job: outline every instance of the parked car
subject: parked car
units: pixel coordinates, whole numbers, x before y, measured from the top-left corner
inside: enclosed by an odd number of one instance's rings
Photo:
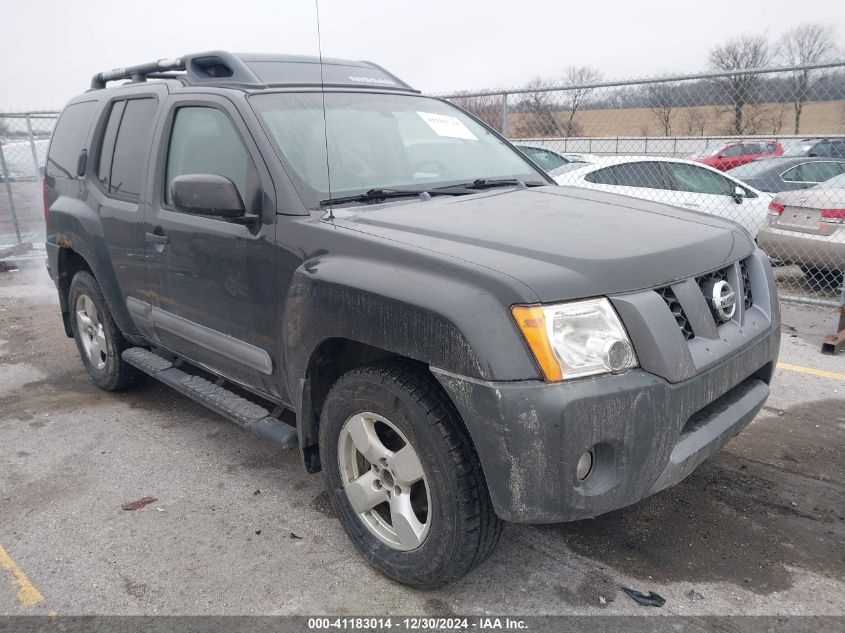
[[[711,167],[687,160],[655,157],[613,157],[599,159],[587,165],[567,165],[551,173],[559,184],[606,191],[682,207],[732,220],[745,227],[755,237],[767,221],[767,210],[771,195],[761,192],[741,181]]]
[[[784,263],[799,265],[804,273],[819,282],[835,288],[842,284],[845,267],[845,173],[806,190],[781,192],[770,202],[770,225],[759,234],[758,243],[771,257]]]
[[[826,157],[845,158],[845,138],[841,137],[830,137],[832,138],[808,139],[804,139],[788,149],[783,156],[792,157]]]
[[[31,144],[29,140],[0,143],[7,172],[10,180],[40,178],[43,174],[49,139],[37,139]],[[5,176],[0,166],[0,182]],[[33,144],[35,149],[35,160],[33,156]]]
[[[783,157],[763,159],[731,169],[727,173],[731,176],[736,178],[759,190],[771,193],[809,188],[845,172],[845,159],[813,157]]]
[[[724,171],[764,158],[783,155],[783,148],[779,142],[772,140],[746,140],[744,141],[734,141],[712,147],[693,157],[694,161],[710,166],[719,170]]]
[[[589,162],[590,156],[582,154],[564,153],[559,152],[546,148],[519,144],[514,146],[524,153],[548,173],[566,164],[573,163],[582,163]]]
[[[235,55],[218,50],[96,74],[88,90],[64,107],[51,142],[44,187],[49,272],[56,285],[65,333],[75,339],[83,365],[97,386],[119,393],[146,374],[274,443],[298,451],[308,472],[323,471],[333,513],[359,551],[382,573],[415,587],[434,587],[456,580],[481,563],[496,546],[504,521],[543,523],[584,519],[628,505],[680,481],[750,423],[767,398],[780,343],[779,309],[769,261],[745,231],[730,221],[605,192],[564,189],[489,128],[446,101],[421,95],[395,76],[370,63],[310,58],[272,55]]]

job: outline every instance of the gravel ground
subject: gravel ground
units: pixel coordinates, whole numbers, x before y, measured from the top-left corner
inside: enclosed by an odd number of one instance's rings
[[[619,587],[656,591],[668,600],[659,613],[679,615],[736,614],[845,614],[845,460],[845,380],[779,369],[768,405],[747,430],[684,482],[632,507],[591,520],[551,526],[508,525],[498,549],[483,566],[455,585],[429,593],[410,590],[379,575],[357,556],[330,509],[320,476],[306,475],[295,452],[279,450],[152,381],[127,393],[100,392],[86,376],[72,341],[63,335],[54,290],[40,261],[21,261],[21,271],[0,274],[0,544],[44,599],[21,605],[13,575],[0,568],[0,613],[13,614],[475,614],[635,614],[658,611],[634,604]],[[820,340],[834,328],[832,310],[785,306],[782,363],[845,374],[845,358],[819,355]],[[158,500],[135,512],[121,511],[121,504],[150,495]]]

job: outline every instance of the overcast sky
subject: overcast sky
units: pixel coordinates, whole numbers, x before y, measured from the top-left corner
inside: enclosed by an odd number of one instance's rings
[[[841,49],[845,47],[845,3],[841,0],[803,0],[799,3],[770,0],[687,2],[680,0],[592,0],[579,2],[522,0],[320,0],[323,55],[374,61],[426,93],[522,85],[534,76],[558,77],[568,65],[593,65],[610,78],[628,78],[667,72],[693,72],[705,69],[710,47],[740,33],[767,31],[773,39],[797,22],[820,22],[835,25]],[[220,49],[242,52],[318,53],[314,0],[237,0],[229,3],[210,0],[81,0],[0,0],[0,111],[59,108],[69,98],[86,89],[94,72],[197,51]]]

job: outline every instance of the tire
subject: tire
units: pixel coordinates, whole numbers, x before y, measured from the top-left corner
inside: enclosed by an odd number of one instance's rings
[[[443,586],[462,577],[486,559],[500,539],[503,523],[494,513],[481,467],[469,436],[456,410],[426,369],[407,362],[386,361],[353,370],[341,377],[330,390],[321,416],[320,455],[330,501],[339,520],[359,552],[378,570],[397,581],[423,590]],[[361,427],[373,430],[382,448],[391,448],[378,474],[359,448]],[[389,498],[363,515],[358,512],[373,503],[346,491],[350,480],[359,482],[358,477],[372,484],[373,495],[384,494]],[[416,463],[405,453],[397,457],[408,444],[419,459]],[[412,527],[413,518],[405,522],[409,507],[420,522]],[[416,472],[422,474],[422,479],[408,487]],[[380,525],[375,513],[389,526]],[[381,450],[368,451],[371,458]],[[353,497],[358,500],[358,510],[353,505]],[[425,523],[422,532],[414,529]],[[393,483],[393,495],[387,492]]]
[[[89,374],[97,386],[108,391],[121,390],[140,380],[143,375],[140,371],[123,361],[120,354],[130,346],[116,325],[108,309],[105,299],[99,286],[94,277],[85,270],[76,273],[71,282],[68,296],[71,330],[82,360]]]

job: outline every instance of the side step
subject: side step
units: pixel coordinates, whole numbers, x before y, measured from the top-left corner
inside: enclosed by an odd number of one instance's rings
[[[124,361],[153,377],[242,427],[283,448],[295,448],[298,443],[297,431],[294,427],[271,415],[268,410],[200,376],[189,374],[175,367],[171,362],[155,353],[139,347],[126,349],[121,355]]]

